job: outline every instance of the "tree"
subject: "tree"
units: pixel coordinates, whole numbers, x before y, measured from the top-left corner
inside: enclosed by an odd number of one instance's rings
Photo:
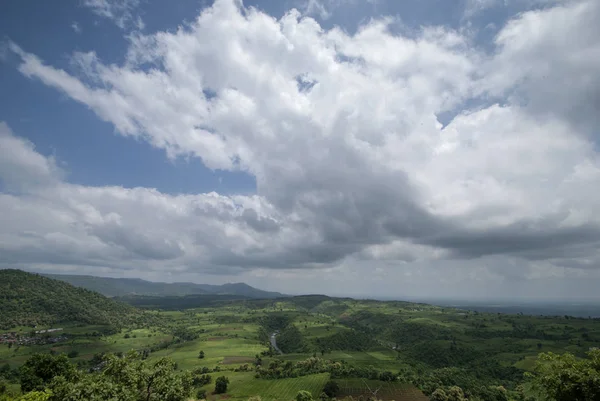
[[[21,389],[24,392],[29,392],[35,390],[44,390],[47,385],[51,382],[53,378],[60,376],[67,378],[71,378],[76,372],[74,367],[68,360],[67,356],[63,354],[56,356],[48,354],[42,354],[38,353],[31,356],[19,370]]]
[[[200,389],[197,391],[196,398],[199,400],[205,400],[206,398],[206,390],[202,389]]]
[[[18,398],[18,401],[48,401],[52,398],[52,393],[49,389],[44,391],[36,391],[30,392]]]
[[[151,362],[141,359],[141,355],[135,351],[130,351],[122,358],[109,354],[105,359],[105,364],[100,375],[81,375],[70,380],[60,377],[53,380],[50,387],[53,393],[51,401],[101,401],[108,400],[131,401],[183,401],[187,399],[191,390],[191,376],[189,372],[180,372],[176,371],[174,362],[168,358],[163,358]]]
[[[588,359],[579,360],[573,355],[569,353],[558,355],[550,352],[540,354],[534,370],[532,383],[535,389],[544,397],[549,400],[558,401],[585,400],[600,400],[600,349],[592,349],[588,354]]]
[[[323,392],[330,398],[336,397],[339,394],[340,388],[339,384],[336,381],[330,380],[324,385]]]
[[[198,355],[199,360],[200,359],[204,359],[205,355],[204,351],[202,350],[201,350]]]
[[[202,374],[204,375],[194,377],[192,382],[194,386],[202,387],[203,386],[207,384],[210,384],[212,380],[211,376],[207,374]]]
[[[452,386],[448,391],[448,401],[465,401],[466,399],[463,391],[461,387],[456,386]]]
[[[229,379],[225,376],[221,376],[216,379],[215,386],[215,393],[218,394],[222,394],[227,392],[227,388],[229,383]]]
[[[432,401],[448,401],[448,396],[444,390],[440,388],[438,388],[431,394],[430,399]]]
[[[297,401],[312,401],[313,399],[312,395],[310,392],[303,390],[302,390],[298,392],[295,399]]]

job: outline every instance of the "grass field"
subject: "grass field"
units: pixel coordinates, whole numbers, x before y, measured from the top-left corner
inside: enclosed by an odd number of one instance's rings
[[[329,374],[317,374],[301,377],[275,380],[257,379],[253,378],[240,384],[237,389],[233,384],[229,393],[233,398],[246,399],[252,395],[260,395],[262,399],[267,401],[271,400],[288,401],[293,400],[297,393],[301,390],[310,391],[315,399],[319,396],[325,384],[329,378]]]
[[[377,398],[386,401],[428,401],[429,399],[418,389],[411,385],[402,383],[384,382],[372,380],[356,379],[345,379],[338,381],[341,390],[340,397],[346,397],[350,396],[355,399],[361,397],[366,398],[376,394]]]

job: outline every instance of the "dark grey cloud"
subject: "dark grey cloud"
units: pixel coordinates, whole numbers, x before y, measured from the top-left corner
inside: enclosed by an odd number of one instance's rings
[[[544,260],[551,259],[560,255],[568,248],[586,246],[593,249],[600,240],[600,226],[590,224],[575,227],[541,230],[532,229],[527,223],[521,222],[500,229],[472,230],[473,231],[459,230],[430,238],[423,242],[425,244],[450,250],[456,257],[473,258],[489,255],[512,255],[534,260]]]

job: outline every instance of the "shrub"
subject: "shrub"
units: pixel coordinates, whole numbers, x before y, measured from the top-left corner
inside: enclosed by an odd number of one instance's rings
[[[226,376],[222,376],[218,378],[217,377],[215,384],[215,393],[218,394],[226,393],[229,382],[229,380]]]
[[[339,393],[340,389],[339,385],[336,381],[330,380],[325,385],[323,389],[323,393],[324,393],[330,398],[336,397]]]
[[[298,401],[312,401],[313,399],[312,394],[309,392],[304,390],[300,390],[296,396],[295,400]]]

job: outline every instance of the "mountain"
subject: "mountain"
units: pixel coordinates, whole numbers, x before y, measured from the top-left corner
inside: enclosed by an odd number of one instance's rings
[[[132,295],[155,296],[181,296],[205,294],[228,295],[241,296],[251,298],[273,298],[286,297],[282,293],[265,291],[250,286],[244,283],[230,283],[222,285],[199,284],[184,282],[169,283],[155,282],[132,278],[113,278],[77,275],[47,274],[44,276],[54,279],[63,281],[75,286],[84,288],[98,292],[106,296],[113,297],[120,297]]]
[[[127,304],[108,298],[96,292],[73,286],[63,281],[56,280],[40,275],[12,269],[0,270],[0,329],[9,329],[16,326],[25,326],[46,325],[70,322],[119,325],[138,316],[141,312]]]

